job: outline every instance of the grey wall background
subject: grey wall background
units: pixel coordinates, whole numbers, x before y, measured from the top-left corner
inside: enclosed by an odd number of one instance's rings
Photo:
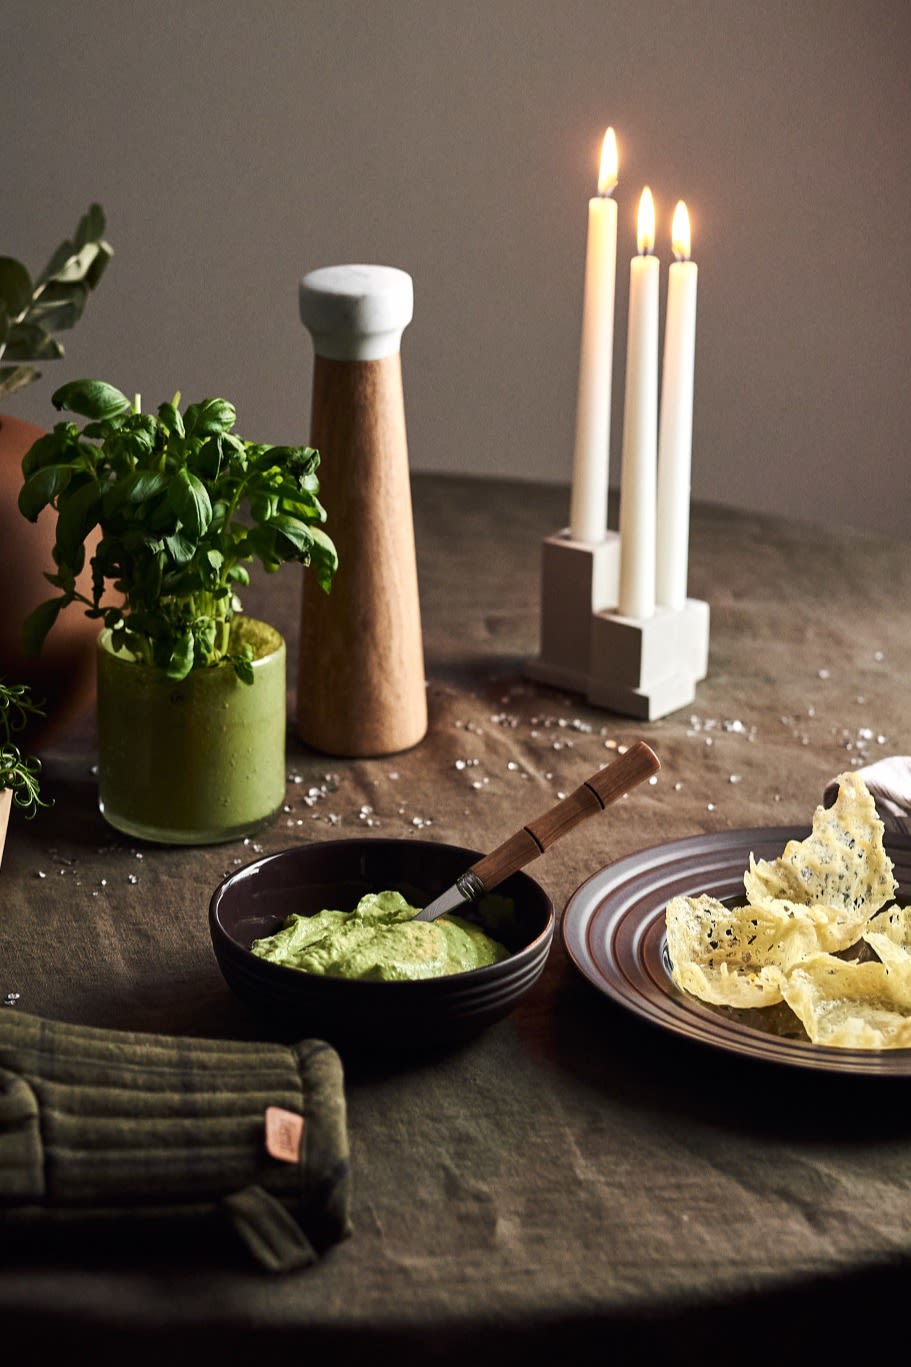
[[[1,250],[38,269],[93,199],[105,207],[115,258],[60,361],[3,407],[44,427],[55,420],[49,396],[62,381],[86,374],[107,379],[153,406],[180,388],[186,401],[218,393],[237,403],[241,435],[266,442],[307,440],[313,351],[296,312],[298,276],[319,265],[368,260],[403,267],[415,278],[415,318],[402,343],[412,468],[570,482],[586,220],[604,126],[615,125],[621,154],[612,484],[618,484],[628,270],[640,189],[648,182],[657,200],[661,261],[669,263],[669,219],[677,197],[688,200],[700,273],[693,458],[693,497],[909,536],[911,232],[911,7],[906,0],[424,0],[158,0],[141,7],[118,0],[2,0],[0,21],[3,194]]]

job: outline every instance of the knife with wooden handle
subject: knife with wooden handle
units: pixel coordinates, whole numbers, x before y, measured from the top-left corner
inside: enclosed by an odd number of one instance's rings
[[[613,762],[593,774],[576,789],[539,817],[523,826],[494,850],[483,857],[457,879],[455,883],[416,915],[415,920],[432,921],[468,902],[472,902],[538,857],[582,822],[595,815],[636,786],[658,772],[661,763],[646,742],[638,741]]]

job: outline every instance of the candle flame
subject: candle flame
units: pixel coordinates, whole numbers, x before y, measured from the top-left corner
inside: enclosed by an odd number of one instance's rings
[[[616,138],[613,127],[608,127],[604,135],[602,146],[598,184],[598,195],[603,196],[610,196],[618,181],[618,152]]]
[[[686,204],[681,200],[676,204],[672,224],[672,244],[674,254],[677,260],[689,260],[691,252],[691,234],[689,217]]]
[[[655,209],[651,190],[647,185],[643,190],[641,195],[638,214],[637,239],[638,253],[644,255],[648,255],[653,251],[655,243]]]

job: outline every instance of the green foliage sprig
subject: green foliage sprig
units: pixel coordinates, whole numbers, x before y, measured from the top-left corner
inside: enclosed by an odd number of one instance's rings
[[[104,239],[105,216],[99,204],[93,204],[80,221],[73,239],[64,241],[56,250],[45,268],[33,281],[27,267],[12,257],[0,256],[0,362],[0,396],[11,393],[39,378],[41,372],[28,363],[59,359],[65,353],[52,334],[72,328],[82,315],[89,294],[97,285],[113,253],[112,248]]]
[[[36,608],[25,623],[25,648],[36,654],[62,608],[77,600],[112,632],[112,645],[180,680],[192,670],[229,659],[243,682],[253,682],[250,647],[231,655],[229,623],[241,606],[235,591],[250,582],[246,564],[258,560],[271,573],[290,560],[312,566],[323,589],[328,591],[337,565],[336,549],[321,525],[327,517],[318,499],[318,452],[311,448],[254,444],[234,434],[235,406],[221,398],[208,399],[180,410],[180,393],[148,415],[111,384],[82,379],[64,386],[51,397],[55,407],[90,419],[81,430],[74,421],[63,421],[35,442],[23,460],[24,483],[19,494],[19,510],[33,522],[47,505],[56,509],[55,572],[45,576],[61,594]],[[92,597],[79,592],[76,581],[85,564],[86,542],[97,527],[101,533],[92,557]],[[122,600],[112,606],[101,602],[108,585]]]
[[[53,805],[40,797],[40,760],[32,757],[24,758],[13,740],[14,733],[24,727],[31,716],[44,716],[43,711],[32,699],[27,685],[7,684],[0,681],[0,789],[11,789],[13,796],[13,802],[25,811],[27,817],[34,817],[39,807],[47,807]]]

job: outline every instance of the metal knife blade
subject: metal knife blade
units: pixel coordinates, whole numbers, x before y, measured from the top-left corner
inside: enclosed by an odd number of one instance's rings
[[[455,883],[420,911],[413,919],[419,921],[432,921],[445,914],[456,910],[467,902],[471,902],[481,893],[486,890],[480,880],[469,870],[458,878]]]

